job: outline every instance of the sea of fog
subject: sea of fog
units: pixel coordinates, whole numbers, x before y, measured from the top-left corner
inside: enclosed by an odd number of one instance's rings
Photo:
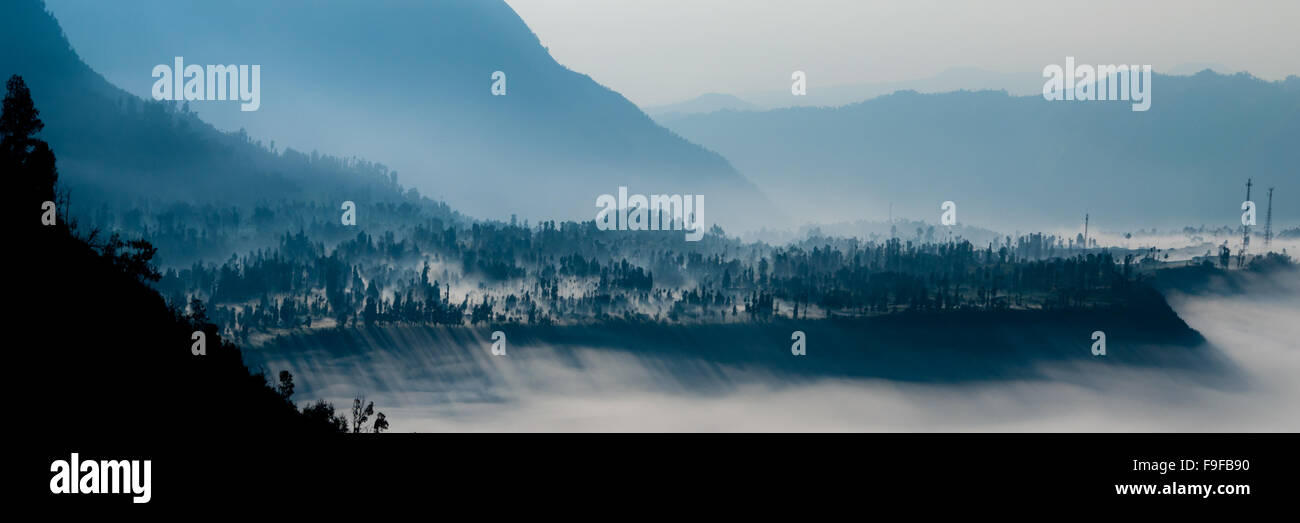
[[[657,359],[599,347],[509,347],[508,357],[492,357],[487,350],[491,339],[398,339],[396,344],[410,350],[330,353],[326,351],[286,354],[249,350],[249,363],[272,372],[289,368],[299,384],[297,401],[323,397],[342,409],[350,406],[354,395],[361,393],[389,418],[392,430],[422,432],[453,431],[1300,431],[1300,277],[1292,273],[1252,282],[1243,293],[1171,294],[1170,303],[1181,317],[1223,353],[1241,379],[1217,380],[1194,371],[1101,364],[1086,360],[1043,367],[1038,378],[939,384],[867,379],[788,379],[765,372],[724,366],[678,353]],[[683,368],[693,369],[692,379],[714,382],[718,387],[689,386],[680,380]]]

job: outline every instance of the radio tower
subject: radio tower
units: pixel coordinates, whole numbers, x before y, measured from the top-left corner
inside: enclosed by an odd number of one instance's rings
[[[1238,269],[1243,266],[1249,244],[1250,236],[1250,226],[1247,224],[1243,224],[1243,241],[1241,249],[1238,256]],[[1251,195],[1252,180],[1248,178],[1247,187],[1246,201],[1250,201]]]
[[[1085,213],[1085,229],[1083,238],[1084,242],[1084,246],[1083,247],[1086,252],[1088,245],[1088,234],[1089,214]]]
[[[1274,188],[1270,187],[1268,190],[1268,206],[1267,206],[1264,244],[1267,251],[1271,243],[1271,205],[1272,195]]]

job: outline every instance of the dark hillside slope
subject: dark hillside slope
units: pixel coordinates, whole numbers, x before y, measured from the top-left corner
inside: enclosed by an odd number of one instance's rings
[[[220,132],[191,113],[170,103],[143,100],[112,85],[85,64],[68,43],[58,23],[37,0],[17,0],[0,3],[0,72],[4,78],[21,74],[38,98],[46,128],[43,137],[59,155],[62,186],[74,194],[72,213],[101,203],[134,205],[142,200],[177,201],[198,205],[212,203],[221,206],[249,206],[262,200],[356,201],[361,207],[370,202],[418,201],[400,189],[386,166],[354,159],[342,159],[286,150],[273,151],[243,134]],[[425,200],[418,203],[448,218],[456,215],[445,206]]]
[[[180,437],[242,433],[248,423],[265,429],[292,432],[329,432],[334,425],[301,415],[287,397],[268,386],[262,374],[248,371],[239,348],[223,341],[197,301],[188,316],[172,309],[147,283],[160,277],[151,263],[155,248],[143,241],[122,241],[115,235],[106,238],[95,231],[75,231],[60,210],[54,223],[45,211],[50,199],[62,203],[67,199],[56,195],[57,160],[40,136],[43,125],[29,88],[16,76],[7,81],[3,112],[0,116],[0,170],[6,174],[21,216],[16,236],[23,249],[13,257],[13,273],[22,280],[10,297],[24,341],[14,347],[19,363],[7,368],[31,383],[19,383],[17,390],[32,394],[35,411],[45,414],[39,428],[52,434],[75,434],[93,440],[96,435],[111,438],[165,434]],[[205,354],[192,354],[194,333],[203,332]]]

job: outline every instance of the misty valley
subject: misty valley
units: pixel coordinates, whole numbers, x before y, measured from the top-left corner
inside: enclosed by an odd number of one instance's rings
[[[342,224],[336,204],[262,201],[249,212],[237,207],[144,204],[122,211],[105,205],[89,213],[101,228],[138,234],[158,248],[159,278],[152,286],[177,310],[201,313],[222,338],[243,346],[248,365],[272,374],[288,369],[297,379],[299,394],[345,403],[357,389],[381,403],[398,430],[439,430],[465,415],[457,410],[516,404],[537,397],[667,393],[726,398],[758,386],[790,391],[838,380],[958,387],[1059,381],[1063,368],[1081,382],[1118,372],[1176,375],[1209,390],[1240,391],[1250,387],[1241,367],[1181,318],[1165,298],[1172,293],[1198,291],[1214,282],[1296,277],[1293,262],[1279,254],[1251,257],[1244,265],[1215,253],[1214,230],[1182,237],[1180,248],[1090,246],[1093,242],[1041,233],[995,238],[978,247],[969,240],[918,230],[912,239],[811,236],[783,245],[741,240],[716,227],[697,242],[684,241],[679,231],[603,231],[593,222],[487,222],[467,220],[414,198],[385,202],[357,200],[354,226]],[[791,355],[791,333],[803,332],[803,356]],[[492,351],[498,330],[510,350]],[[1092,333],[1105,333],[1100,355]],[[855,422],[886,422],[868,416]]]
[[[172,13],[135,5],[79,5],[67,30],[42,1],[16,0],[1,8],[0,61],[6,92],[0,163],[17,184],[22,239],[34,254],[19,260],[18,277],[44,286],[23,299],[16,323],[44,336],[28,368],[54,372],[77,387],[51,391],[40,400],[61,433],[118,432],[141,436],[477,431],[1092,431],[1220,430],[1294,430],[1300,276],[1292,256],[1300,243],[1295,202],[1298,82],[1208,71],[1185,75],[1101,66],[1076,79],[1072,53],[1048,97],[990,89],[921,93],[907,88],[835,106],[756,104],[718,93],[729,107],[654,118],[622,94],[557,61],[511,6],[499,1],[327,5],[307,15],[290,2],[188,7],[200,13],[151,26]],[[798,73],[796,100],[820,96],[824,72]],[[772,73],[785,100],[790,70]],[[126,35],[150,43],[119,47]]]

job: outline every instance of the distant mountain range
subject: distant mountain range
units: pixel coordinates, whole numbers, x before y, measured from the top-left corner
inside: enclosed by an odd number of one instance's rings
[[[1080,225],[1087,212],[1094,226],[1122,231],[1125,227],[1239,224],[1247,178],[1254,179],[1259,226],[1263,226],[1266,187],[1274,187],[1274,224],[1300,221],[1300,77],[1270,83],[1243,73],[1226,75],[1205,71],[1193,76],[1154,75],[1151,110],[1133,113],[1130,102],[1086,102],[1046,101],[1041,95],[1015,96],[1002,91],[958,91],[931,95],[904,91],[841,107],[804,107],[762,111],[724,111],[684,116],[665,123],[677,133],[722,154],[770,194],[779,194],[790,213],[810,221],[862,218],[902,217],[938,222],[941,202],[955,201],[958,221],[1010,230]]]
[[[948,69],[932,77],[901,81],[824,85],[811,77],[806,95],[794,96],[788,90],[739,93],[735,94],[710,93],[685,101],[666,105],[645,107],[645,111],[661,124],[668,125],[686,116],[709,113],[721,110],[754,111],[793,107],[836,107],[860,102],[899,91],[908,90],[926,93],[949,92],[959,90],[1004,90],[1014,95],[1026,95],[1041,92],[1042,78],[1039,73],[1003,73],[971,67],[958,67]]]
[[[1014,96],[1027,96],[1041,93],[1044,79],[1040,72],[1001,72],[972,67],[953,67],[933,76],[908,80],[826,85],[811,80],[806,96],[794,96],[787,90],[736,93],[732,94],[710,93],[688,100],[671,104],[644,107],[645,112],[660,122],[666,124],[682,117],[694,114],[705,114],[719,110],[754,111],[793,107],[834,107],[852,104],[901,91],[914,91],[922,93],[939,93],[963,90],[1002,90]],[[1239,71],[1217,63],[1189,63],[1175,66],[1166,71],[1159,70],[1155,72],[1173,75],[1191,75],[1207,69],[1220,73],[1235,73]]]
[[[201,117],[224,129],[246,129],[250,137],[279,145],[381,162],[399,172],[398,181],[476,217],[592,220],[597,196],[628,186],[630,193],[706,194],[705,221],[741,228],[779,217],[769,200],[723,158],[660,127],[625,98],[588,77],[559,65],[515,12],[501,0],[398,1],[390,2],[234,0],[171,11],[146,2],[50,1],[52,11],[63,19],[74,44],[87,50],[87,62],[132,93],[146,97],[154,81],[149,71],[182,55],[189,64],[261,64],[261,107],[255,112],[241,112],[235,102],[192,102]],[[505,96],[491,94],[495,71],[505,72]],[[31,46],[24,39],[10,45]]]
[[[1300,78],[1268,83],[1245,74],[1156,75],[1152,110],[1138,114],[1122,102],[1057,102],[1000,91],[897,92],[842,106],[766,110],[763,99],[717,94],[651,110],[665,129],[622,96],[556,63],[516,13],[502,1],[387,2],[375,7],[343,1],[226,2],[175,12],[142,2],[50,1],[56,13],[68,14],[71,39],[90,57],[84,62],[39,0],[14,0],[0,5],[0,74],[25,76],[49,129],[44,133],[59,157],[63,186],[74,190],[74,204],[151,198],[239,205],[268,198],[405,200],[404,184],[474,217],[591,220],[596,197],[627,185],[631,193],[706,194],[705,222],[719,222],[731,232],[894,217],[937,222],[942,201],[956,201],[960,223],[1008,230],[1074,226],[1088,212],[1097,228],[1237,224],[1246,178],[1253,178],[1262,221],[1266,187],[1274,187],[1275,229],[1300,222],[1300,147]],[[191,64],[261,64],[261,108],[242,113],[237,102],[193,102],[191,113],[148,100],[154,64],[169,64],[179,55]],[[1010,76],[954,69],[930,82],[933,89],[1003,83]],[[491,95],[493,71],[506,71],[506,96]],[[830,96],[811,79],[808,98]],[[863,99],[869,92],[855,86],[842,96]]]
[[[694,114],[705,114],[721,110],[733,110],[737,111],[760,110],[764,108],[729,94],[713,93],[708,93],[686,101],[660,106],[646,107],[645,112],[657,121],[663,122]]]

